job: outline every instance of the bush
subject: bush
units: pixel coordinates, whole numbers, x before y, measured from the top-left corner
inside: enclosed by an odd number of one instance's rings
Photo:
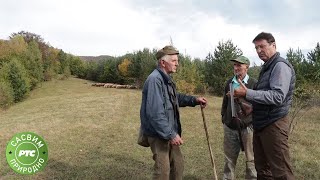
[[[0,108],[6,108],[13,104],[14,99],[13,94],[13,90],[9,83],[3,80],[1,81],[0,79]]]
[[[301,85],[295,89],[293,98],[292,107],[289,114],[290,120],[290,133],[293,131],[298,122],[307,112],[309,110],[314,106],[319,106],[320,104],[320,94],[319,85],[313,84],[303,84],[305,85]]]
[[[27,72],[23,65],[17,60],[13,59],[9,62],[4,64],[4,65],[1,70],[0,77],[10,84],[10,85],[13,90],[13,92],[14,102],[18,102],[20,101],[29,93],[30,89],[30,80],[28,76]]]
[[[181,93],[190,94],[194,94],[195,90],[196,86],[195,88],[195,85],[192,84],[185,81],[186,80],[181,80],[177,82],[176,81],[177,90]]]
[[[208,86],[205,84],[200,82],[196,84],[195,91],[194,93],[197,94],[206,94],[207,92]]]

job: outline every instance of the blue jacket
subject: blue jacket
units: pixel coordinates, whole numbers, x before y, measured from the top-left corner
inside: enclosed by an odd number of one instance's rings
[[[166,74],[159,68],[157,68],[149,75],[144,85],[142,93],[142,100],[140,112],[141,128],[142,131],[145,135],[153,137],[158,137],[162,139],[169,140],[174,138],[178,133],[181,137],[181,128],[179,112],[179,107],[188,106],[193,106],[197,105],[196,101],[196,97],[184,95],[185,94],[176,93],[176,87],[170,76]]]

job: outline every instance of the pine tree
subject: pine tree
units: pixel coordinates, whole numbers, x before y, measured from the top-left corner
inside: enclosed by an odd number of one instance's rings
[[[243,54],[241,50],[235,45],[233,44],[231,40],[227,40],[229,41],[223,42],[224,41],[219,42],[217,47],[215,49],[213,55],[209,53],[205,60],[205,80],[208,84],[211,90],[210,91],[215,94],[217,95],[221,95],[225,92],[224,91],[225,84],[228,78],[230,78],[233,74],[232,64],[230,61],[230,59],[240,56]]]

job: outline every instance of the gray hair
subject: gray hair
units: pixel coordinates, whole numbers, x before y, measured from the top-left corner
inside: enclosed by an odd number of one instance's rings
[[[158,63],[160,63],[161,60],[163,60],[167,62],[170,60],[172,55],[164,55],[164,56],[160,58]]]

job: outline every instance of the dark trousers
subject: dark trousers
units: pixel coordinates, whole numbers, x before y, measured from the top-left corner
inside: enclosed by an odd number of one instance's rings
[[[151,150],[153,154],[153,160],[155,161],[153,175],[153,179],[156,180],[182,180],[184,167],[183,162],[183,157],[179,146],[173,145],[170,144],[168,140],[164,140],[159,138],[153,137],[148,137],[148,141],[150,145]]]
[[[289,121],[286,115],[286,117],[280,119],[260,131],[254,131],[253,141],[254,157],[255,165],[257,172],[257,180],[295,180],[290,162],[288,142],[289,125]]]

